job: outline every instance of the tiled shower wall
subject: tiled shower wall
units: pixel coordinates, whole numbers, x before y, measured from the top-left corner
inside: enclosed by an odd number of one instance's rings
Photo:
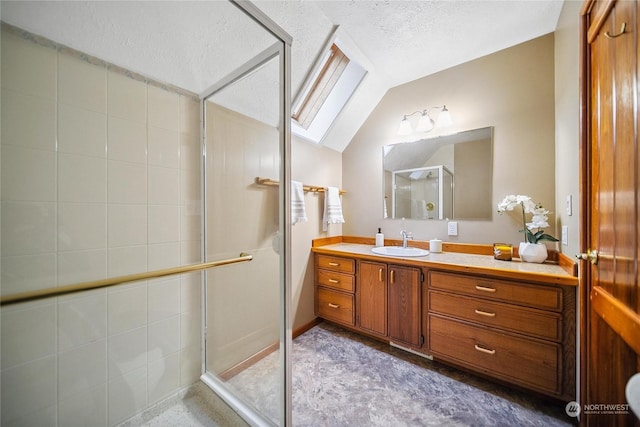
[[[189,93],[164,87],[78,53],[2,25],[1,124],[1,290],[3,295],[48,287],[199,262],[201,241],[200,124],[199,101]],[[1,425],[71,426],[76,425],[114,425],[197,380],[201,369],[200,331],[201,325],[200,274],[192,274],[130,284],[1,308]]]

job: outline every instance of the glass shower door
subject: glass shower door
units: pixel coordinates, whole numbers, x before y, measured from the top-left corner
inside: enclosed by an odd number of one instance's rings
[[[285,183],[289,180],[288,155],[288,101],[287,64],[288,46],[266,32],[261,42],[270,41],[270,45],[218,84],[203,101],[204,141],[204,257],[206,261],[236,257],[242,254],[250,254],[253,261],[207,271],[205,278],[204,372],[202,379],[253,425],[289,425],[290,398],[288,350],[291,345],[288,312],[290,293],[287,277],[288,242],[287,217],[288,186],[264,187],[256,184],[256,178],[265,177]]]

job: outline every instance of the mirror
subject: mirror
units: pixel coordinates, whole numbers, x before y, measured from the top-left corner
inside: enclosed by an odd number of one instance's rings
[[[491,220],[493,211],[492,198],[492,164],[493,127],[488,127],[411,142],[387,145],[383,147],[384,203],[384,218],[399,218],[433,220],[454,219],[479,220]]]

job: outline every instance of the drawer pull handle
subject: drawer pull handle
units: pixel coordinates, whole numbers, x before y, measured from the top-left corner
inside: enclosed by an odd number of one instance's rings
[[[328,306],[335,309],[335,308],[339,308],[340,306],[341,305],[330,303],[328,303]]]
[[[476,309],[475,308],[475,313],[479,315],[490,317],[495,317],[496,313],[488,312]]]
[[[332,266],[336,267],[340,265],[339,263],[333,262],[332,262],[327,263],[331,266]]]
[[[476,344],[475,347],[476,350],[484,353],[492,355],[495,354],[495,350],[488,349],[480,346]]]
[[[379,270],[379,281],[382,282],[383,280],[383,275],[382,277],[383,270],[381,267]]]
[[[475,288],[480,291],[489,292],[496,292],[496,289],[494,288],[487,287],[476,285]]]
[[[395,272],[396,271],[392,270],[390,272],[390,282],[393,284],[395,281]]]
[[[327,280],[331,283],[339,283],[340,281],[336,279],[329,279]]]

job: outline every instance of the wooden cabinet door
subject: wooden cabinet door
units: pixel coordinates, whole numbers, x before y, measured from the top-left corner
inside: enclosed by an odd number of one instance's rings
[[[358,323],[359,327],[367,331],[386,336],[387,332],[387,265],[382,263],[361,261],[359,265],[359,271],[357,289],[356,291],[357,299],[356,307],[358,315]]]
[[[406,343],[416,347],[421,346],[420,319],[420,286],[422,274],[420,269],[415,268],[390,265],[389,270],[388,301],[388,324],[389,336],[391,340]]]
[[[625,404],[625,383],[640,367],[640,284],[638,268],[640,229],[638,222],[640,206],[638,171],[640,164],[638,140],[638,77],[640,70],[638,59],[638,1],[586,1],[584,9],[583,74],[586,78],[582,96],[588,113],[584,115],[582,158],[583,232],[581,243],[585,256],[590,253],[593,263],[583,261],[580,275],[583,279],[581,334],[582,352],[581,371],[581,399],[583,404]],[[635,422],[633,414],[619,414],[596,413],[586,415],[586,425],[631,425]]]

